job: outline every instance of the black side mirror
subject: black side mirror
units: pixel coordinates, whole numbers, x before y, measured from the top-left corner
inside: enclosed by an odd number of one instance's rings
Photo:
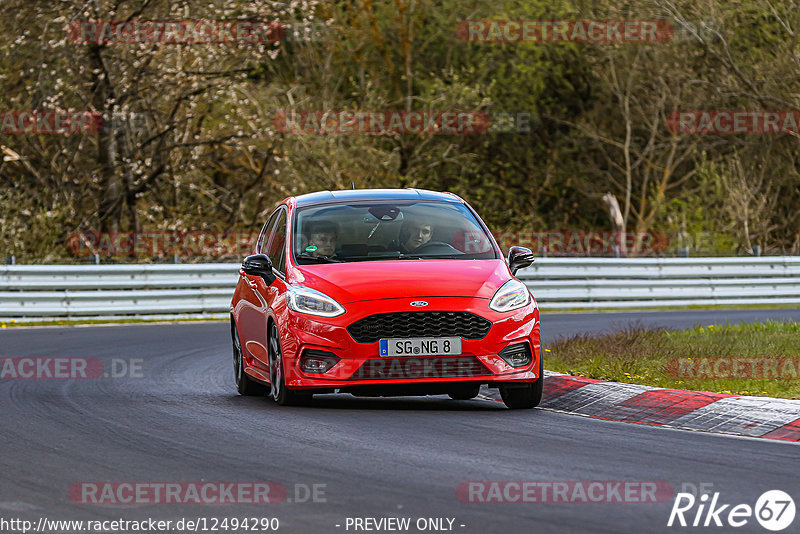
[[[529,266],[533,264],[535,260],[533,252],[528,248],[517,246],[513,246],[509,249],[508,260],[509,265],[512,275],[515,275],[518,270]]]
[[[268,256],[264,254],[255,254],[245,258],[242,264],[242,269],[246,274],[254,276],[261,276],[268,285],[275,281],[276,277],[273,272],[272,262]]]

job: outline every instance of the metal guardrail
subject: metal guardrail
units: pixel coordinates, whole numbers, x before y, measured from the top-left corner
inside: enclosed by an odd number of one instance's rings
[[[547,258],[539,260],[531,267],[517,274],[524,281],[544,309],[664,307],[671,306],[800,304],[800,256],[733,258],[644,258],[628,259],[606,258]]]
[[[713,305],[800,304],[800,257],[761,257],[757,258],[678,258],[656,259],[568,258],[540,258],[533,266],[517,273],[536,297],[542,309],[618,308]],[[25,321],[45,318],[172,317],[226,317],[237,278],[239,265],[234,263],[150,265],[106,265],[46,266],[16,265],[0,266],[0,318]]]
[[[115,265],[14,265],[0,266],[0,318],[31,320],[46,318],[73,319],[77,318],[172,317],[227,317],[231,299],[238,277],[239,263],[217,263],[213,264]]]

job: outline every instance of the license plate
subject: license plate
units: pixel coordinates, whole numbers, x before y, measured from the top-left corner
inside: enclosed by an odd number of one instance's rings
[[[380,356],[394,357],[399,356],[424,356],[457,355],[461,354],[461,337],[439,337],[437,338],[397,338],[381,339],[379,343],[380,349]]]

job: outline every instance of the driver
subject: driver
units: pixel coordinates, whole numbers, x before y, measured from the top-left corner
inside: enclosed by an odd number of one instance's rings
[[[426,221],[414,220],[407,220],[402,224],[399,234],[400,247],[403,252],[408,253],[417,249],[431,240],[433,233],[433,225]]]
[[[308,237],[308,242],[305,251],[316,257],[321,256],[329,257],[335,254],[338,231],[338,227],[335,223],[328,221],[317,221],[310,223],[307,233]]]

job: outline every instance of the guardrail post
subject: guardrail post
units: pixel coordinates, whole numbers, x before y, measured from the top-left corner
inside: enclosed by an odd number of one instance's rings
[[[679,256],[681,257],[688,258],[689,256],[689,247],[680,247],[679,250]]]
[[[761,255],[761,249],[760,245],[754,245],[752,249],[753,251],[753,255],[756,257],[760,257]]]
[[[12,256],[8,256],[6,259],[6,264],[11,265],[15,265],[15,257],[13,254]]]

